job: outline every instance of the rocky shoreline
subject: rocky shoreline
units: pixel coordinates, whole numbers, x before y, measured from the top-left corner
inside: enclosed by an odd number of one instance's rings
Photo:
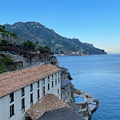
[[[87,92],[86,92],[79,90],[75,90],[74,95],[73,93],[74,98],[79,97],[83,98],[83,101],[81,102],[76,101],[78,102],[75,101],[75,103],[78,107],[77,106],[78,110],[78,113],[83,117],[84,117],[85,120],[90,120],[93,112],[96,111],[97,107],[98,109],[99,100],[95,98],[90,94]]]

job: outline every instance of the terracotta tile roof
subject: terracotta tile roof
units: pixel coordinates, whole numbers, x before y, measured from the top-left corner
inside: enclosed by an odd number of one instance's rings
[[[46,112],[61,108],[65,107],[69,107],[67,104],[54,95],[52,94],[45,94],[47,95],[43,97],[30,108],[27,110],[27,114],[29,115],[32,120],[37,120]]]
[[[21,88],[31,84],[32,83],[33,83],[50,75],[56,72],[60,71],[61,70],[57,67],[51,64],[46,64],[44,65],[35,67],[27,68],[20,70],[9,72],[1,74],[0,75],[0,97],[2,97]]]

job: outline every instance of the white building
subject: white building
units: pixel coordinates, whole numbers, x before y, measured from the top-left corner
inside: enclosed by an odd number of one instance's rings
[[[41,98],[47,93],[51,93],[54,94],[60,98],[61,98],[61,86],[60,69],[57,67],[50,64],[46,64],[41,66],[28,68],[20,70],[0,74],[0,120],[24,120],[26,119],[25,116],[27,110]]]

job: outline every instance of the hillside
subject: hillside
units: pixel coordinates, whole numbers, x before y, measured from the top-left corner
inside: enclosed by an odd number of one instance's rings
[[[38,43],[38,44],[43,46],[45,45],[49,46],[54,53],[59,54],[57,53],[64,54],[71,54],[71,52],[76,52],[82,54],[80,55],[86,54],[90,54],[88,55],[95,54],[106,54],[106,52],[105,51],[94,47],[93,45],[85,43],[80,42],[79,39],[74,39],[76,38],[71,39],[69,38],[63,37],[56,33],[51,29],[47,28],[43,25],[39,23],[35,22],[28,22],[24,23],[22,22],[18,22],[11,25],[10,24],[6,24],[4,25],[6,29],[7,30],[18,35],[23,41],[30,40],[34,42],[34,43]]]
[[[20,39],[17,35],[6,30],[4,26],[0,25],[0,41],[4,40],[8,40],[10,42],[14,44],[20,44],[21,40]]]

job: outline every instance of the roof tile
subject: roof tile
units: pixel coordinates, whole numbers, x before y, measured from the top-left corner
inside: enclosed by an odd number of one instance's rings
[[[27,110],[27,114],[31,117],[29,118],[32,118],[32,120],[37,120],[46,112],[61,108],[65,107],[69,107],[67,104],[54,95],[52,94],[45,94],[47,95],[43,97],[30,108]]]
[[[0,75],[0,97],[2,97],[21,88],[31,84],[50,75],[59,71],[61,70],[57,67],[51,64],[43,64],[45,65],[35,67],[27,68],[21,70],[11,71],[13,72],[8,72],[1,74]]]

